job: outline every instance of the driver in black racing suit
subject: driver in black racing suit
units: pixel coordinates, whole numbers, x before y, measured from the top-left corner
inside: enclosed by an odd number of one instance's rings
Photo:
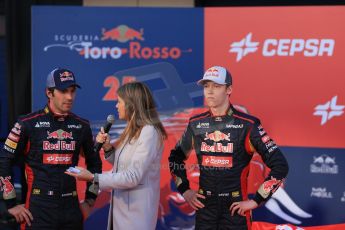
[[[189,123],[182,137],[170,154],[169,161],[170,169],[178,190],[189,204],[196,210],[196,229],[251,229],[251,215],[250,211],[269,199],[282,183],[288,172],[288,165],[286,160],[279,148],[266,132],[257,118],[238,111],[231,105],[228,99],[231,93],[232,81],[230,73],[224,67],[214,66],[205,71],[204,78],[197,83],[203,85],[205,100],[211,110],[190,118]],[[247,178],[249,171],[249,164],[254,152],[258,152],[267,166],[271,169],[270,173],[256,193],[253,199],[248,199],[247,192]],[[193,148],[196,152],[200,170],[199,187],[198,192],[191,189],[187,178],[184,161],[188,158],[190,152]]]
[[[49,99],[47,106],[43,109],[24,116],[20,117],[10,132],[3,148],[0,153],[0,181],[1,185],[0,196],[0,209],[1,219],[9,219],[14,217],[18,222],[22,223],[21,229],[83,229],[83,216],[81,210],[86,217],[89,213],[98,193],[98,187],[88,182],[84,202],[80,204],[77,195],[75,179],[64,173],[70,166],[77,166],[80,154],[84,155],[88,170],[94,173],[101,173],[102,164],[99,155],[93,148],[93,139],[89,122],[70,112],[74,99],[77,85],[73,73],[65,69],[55,69],[48,75],[46,93]],[[25,205],[15,205],[15,193],[11,171],[11,164],[16,155],[23,155],[25,163],[25,171],[27,179],[28,189]]]

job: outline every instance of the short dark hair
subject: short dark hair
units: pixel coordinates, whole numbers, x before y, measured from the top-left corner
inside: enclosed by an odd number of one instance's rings
[[[49,88],[45,88],[50,92],[51,92],[54,97],[54,92],[55,88],[51,87]],[[46,93],[46,96],[49,100],[49,98]]]

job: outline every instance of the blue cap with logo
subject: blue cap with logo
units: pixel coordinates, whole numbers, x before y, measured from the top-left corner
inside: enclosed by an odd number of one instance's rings
[[[75,86],[79,88],[81,88],[76,82],[75,76],[74,76],[73,72],[67,69],[59,68],[57,68],[50,72],[47,78],[46,87],[49,88],[55,88],[59,90],[64,90],[71,86]]]
[[[218,84],[225,85],[232,85],[232,77],[230,73],[228,72],[226,68],[219,66],[214,66],[206,70],[202,79],[197,82],[198,85],[202,85],[206,82],[204,81],[212,81]]]

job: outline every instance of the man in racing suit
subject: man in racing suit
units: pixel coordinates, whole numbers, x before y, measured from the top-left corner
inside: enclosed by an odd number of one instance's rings
[[[16,221],[22,223],[21,229],[83,229],[83,221],[82,210],[84,215],[87,215],[98,194],[98,188],[92,184],[88,182],[84,201],[80,206],[77,194],[75,179],[64,173],[69,167],[78,165],[79,155],[83,153],[88,170],[94,173],[101,173],[102,164],[99,155],[93,148],[93,139],[89,122],[70,112],[75,97],[76,87],[81,88],[76,84],[74,75],[71,71],[57,68],[48,75],[46,94],[49,99],[47,106],[43,109],[21,117],[17,121],[9,134],[4,146],[0,153],[0,176],[2,188],[0,192],[0,211],[1,217],[15,217]],[[23,155],[25,163],[25,170],[28,188],[25,206],[18,205],[17,212],[9,212],[15,205],[15,192],[11,172],[11,162],[17,155]]]
[[[198,83],[204,86],[205,101],[210,109],[206,112],[190,118],[189,123],[182,137],[170,154],[169,161],[170,170],[175,181],[178,190],[189,204],[196,210],[196,229],[251,229],[251,210],[269,199],[272,194],[282,183],[288,172],[288,165],[286,159],[275,143],[266,132],[257,118],[238,111],[230,104],[229,99],[232,89],[232,79],[230,74],[224,67],[214,66],[206,71],[203,78]],[[256,193],[253,199],[248,199],[247,192],[247,179],[250,161],[254,152],[258,152],[267,166],[272,170]],[[198,193],[190,188],[184,163],[193,147],[196,152],[200,171],[199,186]]]

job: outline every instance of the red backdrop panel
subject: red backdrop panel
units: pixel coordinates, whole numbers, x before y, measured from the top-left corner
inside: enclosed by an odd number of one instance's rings
[[[230,100],[235,104],[244,105],[250,113],[259,117],[262,121],[263,125],[279,145],[290,146],[345,147],[345,142],[340,131],[345,129],[345,115],[343,114],[345,102],[345,80],[344,76],[345,68],[344,62],[345,58],[345,31],[342,23],[345,19],[345,7],[283,7],[241,8],[205,8],[205,68],[215,65],[222,65],[227,67],[233,76],[233,94]]]

